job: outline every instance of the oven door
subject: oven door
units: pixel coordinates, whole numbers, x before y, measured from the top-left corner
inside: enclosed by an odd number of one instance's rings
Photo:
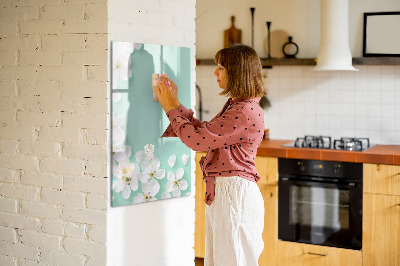
[[[282,240],[336,247],[360,250],[362,246],[362,181],[356,182],[345,182],[332,179],[328,181],[313,177],[284,177],[280,176],[279,184],[278,223],[278,238]]]

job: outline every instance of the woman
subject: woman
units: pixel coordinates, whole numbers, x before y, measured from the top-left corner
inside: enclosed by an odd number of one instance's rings
[[[266,94],[263,84],[262,68],[259,58],[253,49],[244,45],[236,45],[218,51],[215,56],[215,61],[218,65],[214,73],[222,91],[219,95],[225,95],[230,97],[221,111],[210,122],[202,122],[193,117],[193,111],[187,109],[180,104],[177,98],[177,89],[173,81],[165,77],[161,77],[157,87],[153,88],[156,93],[160,103],[171,123],[162,137],[169,137],[178,136],[184,144],[195,151],[208,151],[206,156],[201,158],[200,165],[206,185],[205,204],[206,202],[206,242],[205,265],[226,265],[233,266],[258,265],[258,259],[263,249],[262,233],[264,225],[264,205],[262,196],[256,182],[260,179],[254,161],[258,147],[262,140],[264,131],[264,120],[263,111],[258,104],[260,98]]]

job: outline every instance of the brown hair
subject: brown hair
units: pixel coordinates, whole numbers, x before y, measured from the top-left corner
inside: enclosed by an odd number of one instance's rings
[[[217,52],[214,59],[216,63],[222,65],[227,70],[228,76],[228,83],[227,88],[222,91],[219,95],[227,95],[233,98],[244,98],[261,97],[266,95],[263,78],[261,62],[255,50],[248,46],[244,45],[234,45],[227,48],[223,48]]]

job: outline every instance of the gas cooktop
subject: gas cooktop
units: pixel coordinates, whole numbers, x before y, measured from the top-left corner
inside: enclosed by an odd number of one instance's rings
[[[343,137],[339,139],[332,141],[330,136],[317,136],[307,135],[303,137],[298,137],[295,142],[289,143],[282,146],[288,147],[305,148],[330,149],[336,150],[357,151],[362,151],[366,150],[370,148],[375,145],[370,145],[369,138]]]

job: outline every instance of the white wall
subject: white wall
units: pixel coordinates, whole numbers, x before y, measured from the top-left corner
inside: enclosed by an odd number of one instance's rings
[[[105,162],[107,158],[107,130],[106,126],[107,108],[107,0],[67,1],[25,1],[1,0],[0,5],[0,230],[0,265],[106,265],[106,218],[108,194]]]
[[[263,72],[267,75],[266,85],[272,106],[265,114],[266,127],[270,129],[271,137],[277,139],[292,139],[308,134],[325,134],[335,138],[344,137],[370,137],[372,143],[391,144],[400,144],[400,66],[355,66],[360,72],[313,72],[310,66],[276,66]],[[237,28],[248,29],[243,40],[244,44],[250,44],[250,6],[256,6],[256,20],[261,28],[255,29],[255,48],[261,57],[265,56],[263,41],[266,35],[265,20],[271,20],[273,29],[280,28],[292,34],[300,48],[299,57],[317,57],[319,42],[319,9],[320,1],[316,0],[311,1],[307,0],[297,1],[288,0],[280,1],[224,1],[202,1],[197,4],[197,58],[213,58],[214,54],[222,45],[222,31],[229,27],[229,15],[237,15]],[[362,56],[362,12],[387,11],[400,10],[400,2],[391,0],[377,1],[349,0],[349,39],[353,57]],[[209,120],[217,113],[226,101],[225,97],[217,96],[219,90],[213,72],[214,66],[198,66],[196,83],[202,88],[203,109],[208,110],[210,114],[203,114],[203,120]]]
[[[313,58],[317,56],[318,52],[320,33],[320,0],[282,0],[278,1],[270,0],[203,0],[198,2],[197,6],[196,31],[197,58],[213,58],[215,52],[223,46],[223,30],[230,28],[230,16],[235,15],[236,19],[235,23],[236,27],[242,30],[242,41],[244,44],[251,45],[251,18],[250,7],[255,7],[254,26],[254,47],[260,57],[266,57],[264,42],[267,35],[266,21],[271,21],[271,31],[282,30],[288,33],[299,46],[298,58]],[[350,47],[353,57],[362,57],[362,52],[363,12],[400,11],[400,1],[396,0],[349,0],[349,37]]]
[[[194,159],[192,165],[192,196],[115,208],[108,208],[108,265],[151,266],[169,265],[174,266],[185,266],[194,264],[194,208],[195,204],[194,199],[195,190],[194,185]],[[181,46],[191,47],[192,51],[192,88],[194,104],[195,66],[194,62],[195,50],[195,0],[173,0],[148,1],[136,0],[132,1],[114,0],[108,2],[109,18],[108,28],[109,32],[109,41],[123,41]]]

